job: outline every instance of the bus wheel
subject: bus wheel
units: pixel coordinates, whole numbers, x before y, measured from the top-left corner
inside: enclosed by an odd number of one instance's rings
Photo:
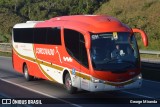
[[[34,80],[33,79],[34,77],[29,75],[27,66],[26,63],[23,67],[24,78],[28,81]]]
[[[77,88],[73,87],[72,84],[71,78],[68,72],[65,77],[65,87],[68,93],[72,94],[76,92],[77,90]]]

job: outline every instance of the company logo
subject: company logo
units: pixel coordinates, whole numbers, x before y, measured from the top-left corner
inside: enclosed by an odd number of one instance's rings
[[[72,62],[72,58],[70,57],[63,57],[63,60],[66,62]]]
[[[2,99],[2,104],[11,104],[11,99]]]
[[[36,48],[36,54],[51,55],[54,55],[55,54],[55,50],[53,49],[41,48]]]
[[[61,57],[61,56],[58,50],[58,47],[55,47],[55,49],[41,48],[36,48],[36,54],[48,55],[53,56],[57,54],[59,58],[59,60],[62,64]]]
[[[2,99],[2,104],[13,104],[11,105],[18,104],[42,104],[42,101],[41,100],[33,99]]]

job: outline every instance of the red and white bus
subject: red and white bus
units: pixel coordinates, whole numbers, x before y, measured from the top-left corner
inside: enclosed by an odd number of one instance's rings
[[[115,18],[109,16],[95,15],[75,15],[71,16],[64,16],[52,18],[50,20],[42,21],[27,21],[26,23],[22,23],[16,24],[13,28],[12,42],[13,44],[13,68],[17,71],[24,74],[24,76],[28,81],[33,79],[35,77],[57,82],[64,85],[69,93],[74,93],[78,89],[82,89],[90,91],[100,91],[119,90],[126,89],[139,88],[142,84],[142,76],[140,70],[140,58],[139,51],[134,33],[140,33],[144,46],[148,46],[148,40],[146,34],[141,30],[137,29],[133,29],[122,23]]]

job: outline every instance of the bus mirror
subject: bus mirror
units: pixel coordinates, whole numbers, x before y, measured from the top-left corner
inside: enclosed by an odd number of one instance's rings
[[[135,33],[140,33],[140,35],[141,35],[144,46],[146,46],[147,48],[148,44],[148,40],[147,36],[145,32],[139,29],[133,29],[131,30]]]

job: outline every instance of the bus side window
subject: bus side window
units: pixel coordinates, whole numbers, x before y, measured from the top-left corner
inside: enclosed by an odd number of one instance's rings
[[[68,53],[69,54],[70,54],[72,58],[73,58],[83,65],[84,66],[88,68],[88,61],[87,52],[85,47],[85,43],[84,36],[80,33],[76,31],[68,29],[64,29],[64,36],[65,46]]]
[[[34,28],[34,43],[37,44],[46,44],[46,38],[47,28]]]
[[[46,43],[46,44],[57,45],[61,45],[61,31],[60,33],[61,29],[58,27],[54,28],[48,28],[47,30]]]
[[[34,43],[41,44],[56,45],[61,45],[61,41],[60,28],[56,28],[58,27],[54,28],[34,28]]]
[[[27,43],[33,43],[33,29],[31,28],[14,28],[13,31],[13,36],[14,42]]]

